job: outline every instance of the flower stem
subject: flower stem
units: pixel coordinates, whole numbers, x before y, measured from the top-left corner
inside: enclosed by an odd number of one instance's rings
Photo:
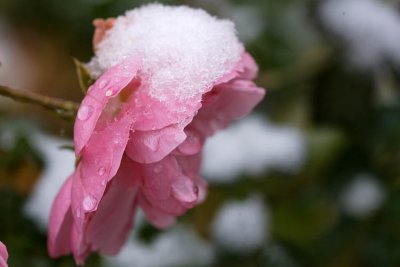
[[[68,101],[56,98],[45,96],[29,91],[24,91],[11,88],[6,86],[0,85],[0,95],[14,99],[16,101],[35,104],[43,107],[50,110],[54,111],[62,117],[68,119],[74,118],[76,114],[79,107],[78,103],[72,101]]]

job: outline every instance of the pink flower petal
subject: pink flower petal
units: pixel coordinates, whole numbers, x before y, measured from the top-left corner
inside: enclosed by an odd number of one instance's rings
[[[8,262],[8,252],[6,247],[0,240],[0,267],[8,267],[7,260]]]
[[[130,139],[127,145],[126,150],[127,155],[133,160],[140,163],[151,163],[159,161],[169,154],[173,150],[186,139],[186,136],[183,129],[187,125],[183,124],[175,124],[158,130],[150,131],[136,131],[131,133]]]
[[[161,129],[168,126],[186,121],[189,118],[193,117],[200,108],[202,95],[199,94],[189,99],[184,100],[180,100],[176,97],[172,96],[169,99],[161,100],[151,97],[144,81],[135,93],[135,102],[136,104],[132,113],[134,120],[133,129],[140,131],[147,131]],[[204,90],[207,91],[212,88],[208,88]]]
[[[140,193],[138,197],[139,206],[140,206],[145,215],[147,219],[151,224],[157,228],[161,229],[169,227],[175,223],[176,221],[175,216],[171,215],[160,210],[151,205],[145,196],[141,193]]]
[[[143,186],[143,193],[151,205],[164,212],[174,215],[181,215],[188,209],[193,207],[197,201],[197,197],[192,196],[197,195],[197,188],[194,186],[185,188],[185,190],[180,190],[181,186],[174,185],[175,182],[185,181],[190,179],[183,174],[174,156],[168,156],[159,162],[152,164],[146,164],[142,166]]]
[[[56,197],[53,203],[50,215],[49,227],[48,234],[48,252],[51,257],[56,257],[67,254],[71,252],[70,236],[73,220],[71,210],[71,188],[73,177],[79,173],[75,172],[66,180],[60,191]]]
[[[109,101],[120,93],[132,80],[135,76],[140,66],[140,61],[136,58],[128,58],[128,59],[117,65],[111,68],[106,72],[90,87],[88,92],[80,106],[74,128],[74,137],[75,151],[76,155],[80,155],[82,150],[88,142],[104,109]]]
[[[84,237],[81,232],[78,231],[76,224],[72,224],[70,244],[71,242],[71,248],[76,264],[80,266],[84,265],[84,262],[86,258],[90,255],[91,251],[90,247],[83,241]]]
[[[129,137],[131,122],[131,117],[122,112],[120,118],[118,118],[101,131],[93,133],[88,144],[82,152],[82,158],[77,169],[80,175],[74,179],[72,187],[72,208],[75,221],[80,230],[87,219],[87,214],[97,209],[99,202],[103,196],[107,183],[114,177],[118,170]]]
[[[131,160],[125,156],[122,160],[121,166],[113,180],[108,186],[108,189],[101,200],[97,210],[87,227],[86,241],[90,244],[92,250],[99,251],[103,253],[113,255],[117,253],[127,238],[133,224],[134,214],[136,207],[136,197],[140,181],[133,167]]]
[[[202,203],[205,199],[207,195],[208,184],[207,181],[202,178],[199,174],[201,165],[202,157],[201,153],[190,156],[177,156],[176,158],[179,163],[179,164],[182,169],[183,174],[192,179],[192,180],[196,185],[198,189],[198,195],[197,204]]]
[[[240,79],[244,79],[251,80],[255,79],[258,73],[258,67],[255,61],[251,55],[249,53],[245,52],[242,56],[242,61],[244,69],[243,70],[239,77]]]
[[[206,136],[212,135],[217,131],[226,128],[231,121],[242,117],[249,113],[262,99],[265,94],[265,90],[257,87],[253,82],[246,80],[234,80],[230,82],[216,86],[211,93],[205,97],[203,108],[199,111],[198,115],[194,118],[193,122],[190,126],[197,130],[198,134]]]
[[[199,153],[202,147],[204,142],[204,138],[201,136],[195,131],[188,127],[185,131],[185,132],[187,136],[186,140],[181,144],[179,145],[178,150],[185,155],[193,155]]]
[[[198,190],[197,185],[194,184],[191,179],[188,178],[184,176],[181,176],[174,181],[171,186],[172,191],[172,195],[178,200],[184,203],[192,203],[197,201],[197,200],[198,194],[197,196]]]

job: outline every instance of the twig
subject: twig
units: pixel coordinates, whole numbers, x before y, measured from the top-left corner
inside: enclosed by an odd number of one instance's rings
[[[56,98],[41,95],[33,92],[14,89],[9,87],[0,85],[0,95],[2,95],[13,99],[16,101],[30,103],[34,104],[39,105],[47,109],[54,111],[58,114],[65,118],[73,118],[76,114],[79,107],[78,103],[72,101],[68,101]]]

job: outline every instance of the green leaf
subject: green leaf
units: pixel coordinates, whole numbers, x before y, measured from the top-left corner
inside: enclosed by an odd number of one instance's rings
[[[75,64],[76,70],[78,77],[79,84],[82,91],[85,96],[87,92],[87,91],[91,84],[93,84],[95,80],[91,77],[88,70],[84,64],[75,58],[73,58]]]

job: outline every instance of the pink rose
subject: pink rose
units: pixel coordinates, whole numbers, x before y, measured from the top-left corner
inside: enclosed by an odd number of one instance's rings
[[[171,226],[177,217],[204,200],[208,184],[200,177],[201,149],[207,137],[224,128],[232,121],[249,113],[264,96],[264,90],[257,87],[251,80],[257,75],[257,65],[238,40],[232,22],[215,19],[201,10],[184,7],[169,7],[153,4],[129,12],[125,15],[110,21],[109,25],[97,22],[101,29],[96,30],[96,55],[88,65],[94,76],[101,75],[91,87],[82,102],[76,119],[74,132],[75,152],[80,160],[75,171],[67,180],[53,203],[50,219],[48,245],[50,256],[55,257],[72,252],[78,265],[93,251],[114,255],[118,252],[128,236],[137,206],[142,209],[148,221],[158,228]]]
[[[0,241],[0,267],[8,267],[7,261],[8,259],[8,254],[6,246]]]

